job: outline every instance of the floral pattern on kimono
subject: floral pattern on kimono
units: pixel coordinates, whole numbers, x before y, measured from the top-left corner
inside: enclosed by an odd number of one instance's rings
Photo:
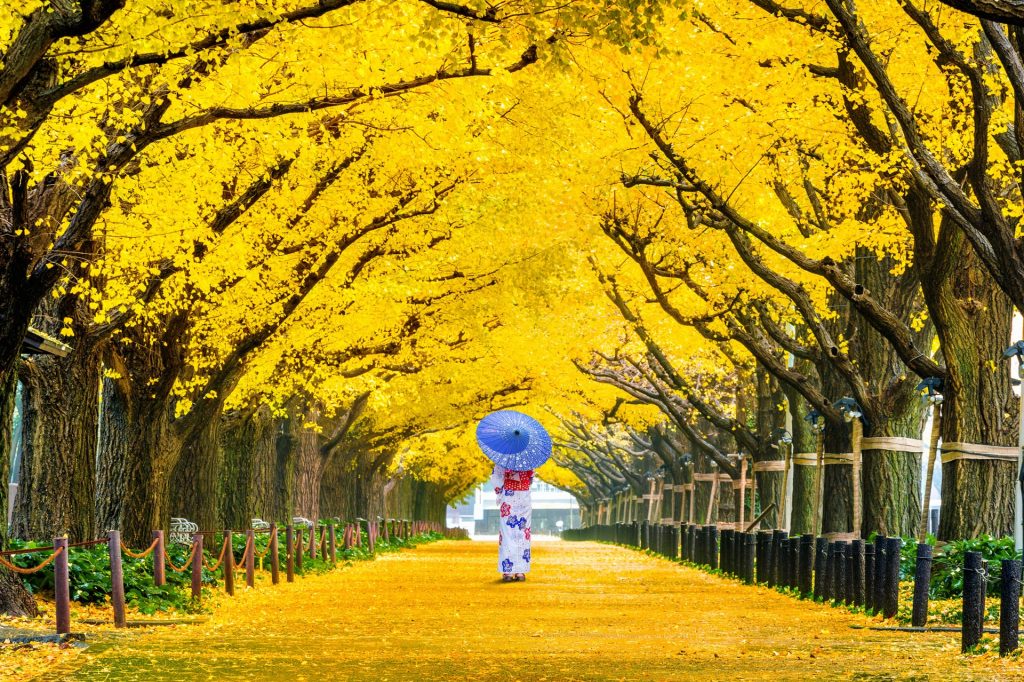
[[[499,573],[527,573],[530,569],[531,554],[530,539],[530,525],[532,513],[532,505],[530,489],[533,478],[533,471],[519,471],[507,470],[499,465],[495,465],[490,484],[495,490],[497,505],[499,509]]]

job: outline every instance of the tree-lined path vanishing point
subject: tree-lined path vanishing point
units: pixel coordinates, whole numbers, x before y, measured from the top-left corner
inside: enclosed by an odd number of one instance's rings
[[[526,584],[501,584],[494,569],[495,548],[491,542],[441,542],[276,588],[248,592],[222,604],[207,623],[127,635],[94,644],[61,679],[68,680],[479,680],[648,680],[803,679],[910,680],[1011,679],[1011,668],[994,658],[961,658],[956,633],[908,634],[853,628],[871,623],[867,618],[796,600],[764,588],[749,587],[617,547],[587,543],[535,542],[535,570]]]

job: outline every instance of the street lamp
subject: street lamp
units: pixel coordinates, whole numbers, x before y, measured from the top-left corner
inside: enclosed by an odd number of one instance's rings
[[[938,443],[941,436],[942,413],[941,406],[944,398],[941,393],[943,382],[940,377],[929,377],[924,379],[917,385],[916,390],[922,393],[922,399],[932,406],[932,423],[929,447],[928,464],[921,517],[919,527],[918,541],[922,543],[927,541],[928,523],[934,472],[938,450]]]

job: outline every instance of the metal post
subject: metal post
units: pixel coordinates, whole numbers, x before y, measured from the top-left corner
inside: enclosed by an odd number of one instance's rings
[[[192,540],[194,550],[192,554],[191,581],[191,593],[192,599],[198,602],[201,598],[203,561],[203,542],[204,536],[199,533],[195,533]]]
[[[253,529],[247,530],[247,543],[249,547],[248,553],[245,557],[246,582],[247,588],[254,588],[255,558],[255,533]]]
[[[279,573],[280,569],[279,562],[278,533],[278,529],[275,522],[270,525],[270,540],[268,549],[271,561],[271,577],[273,586],[279,584]]]
[[[54,575],[56,614],[56,634],[61,635],[70,634],[70,592],[68,546],[68,541],[66,537],[54,539],[53,544],[54,552],[60,552],[54,562]]]
[[[294,527],[291,525],[286,525],[286,581],[290,583],[294,581]]]
[[[152,556],[154,586],[163,586],[166,582],[165,547],[165,542],[164,531],[159,530],[153,532],[156,543]]]
[[[108,533],[108,550],[112,588],[110,597],[113,613],[115,627],[122,628],[126,626],[125,602],[122,561],[119,531],[111,529]]]
[[[226,593],[231,596],[235,595],[234,584],[234,579],[235,565],[233,551],[232,531],[227,529],[224,533],[224,544],[223,548],[224,554],[222,565]]]

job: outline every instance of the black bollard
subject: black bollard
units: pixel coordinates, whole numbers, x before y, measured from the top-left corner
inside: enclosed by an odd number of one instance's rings
[[[834,574],[833,591],[833,602],[838,605],[843,603],[845,599],[846,581],[846,557],[847,543],[844,541],[836,541],[835,546]]]
[[[854,585],[855,575],[853,541],[845,545],[845,556],[846,562],[845,573],[844,602],[848,607],[854,603]]]
[[[788,588],[790,584],[790,571],[791,567],[790,556],[790,539],[787,537],[783,537],[780,543],[780,555],[778,560],[779,568],[779,573],[776,580],[778,586],[784,588]]]
[[[815,576],[814,583],[814,600],[824,599],[826,580],[826,567],[828,547],[828,542],[826,538],[818,536],[815,540],[814,569]]]
[[[721,530],[720,534],[721,544],[721,548],[720,567],[723,573],[728,574],[733,573],[732,560],[732,547],[734,534],[735,530],[726,528]]]
[[[814,558],[814,537],[810,534],[805,534],[800,537],[799,548],[799,591],[804,598],[810,597],[813,588],[812,583],[813,562]]]
[[[647,521],[643,521],[640,527],[640,541],[639,543],[640,549],[645,550],[649,548],[649,524]]]
[[[864,583],[863,604],[866,612],[870,613],[874,607],[874,579],[875,545],[872,543],[866,543],[864,547]]]
[[[788,557],[789,561],[788,580],[788,587],[795,591],[799,589],[799,583],[800,579],[799,572],[799,554],[800,536],[793,536],[788,539]]]
[[[982,584],[985,578],[983,574],[981,552],[965,552],[964,565],[962,616],[962,653],[965,653],[979,642],[982,634],[982,624],[980,603],[983,591]]]
[[[690,526],[686,525],[681,528],[681,559],[684,561],[689,561],[689,550],[690,530]]]
[[[851,561],[849,565],[848,571],[852,573],[851,580],[852,593],[851,597],[853,605],[862,607],[864,603],[864,541],[860,539],[852,540],[851,547]]]
[[[756,534],[752,533],[743,533],[744,541],[743,572],[744,581],[748,584],[754,584],[755,580],[755,557],[758,544],[758,538]]]
[[[824,589],[823,598],[826,603],[831,603],[835,597],[836,559],[837,545],[835,541],[828,542],[828,552],[825,567],[825,575],[826,581],[824,585]]]
[[[917,546],[912,613],[912,625],[916,627],[923,627],[927,624],[932,558],[932,546],[926,543],[919,543]]]
[[[697,527],[692,524],[688,524],[686,531],[688,545],[687,549],[686,558],[690,563],[696,563],[696,553],[697,531]]]
[[[1021,574],[1022,564],[1021,560],[1002,560],[1001,565],[1000,633],[1000,656],[1006,656],[1016,650],[1019,645],[1019,602],[1021,594]]]
[[[711,543],[711,526],[704,526],[702,529],[701,560],[701,565],[710,567],[711,563],[711,555],[710,551]]]
[[[757,555],[756,559],[757,583],[768,583],[770,578],[771,552],[771,543],[772,535],[771,531],[758,531],[757,536]]]
[[[796,536],[789,538],[789,559],[790,563],[789,574],[789,581],[788,586],[794,590],[799,590],[800,580],[800,557],[799,553],[800,547],[800,537]]]
[[[788,535],[786,531],[780,530],[773,530],[772,544],[771,569],[771,578],[769,584],[772,587],[779,585],[782,575],[784,563],[783,544]]]
[[[741,578],[743,577],[743,550],[745,543],[745,534],[741,531],[735,531],[734,534],[732,557],[733,555],[733,568],[736,575]]]
[[[874,597],[873,608],[873,612],[877,613],[882,611],[884,607],[884,598],[886,579],[887,556],[888,552],[887,540],[886,536],[878,535],[875,542]]]
[[[710,566],[712,570],[719,568],[719,529],[715,526],[709,526],[709,552]]]
[[[887,547],[885,578],[885,594],[883,602],[883,617],[888,618],[894,618],[898,610],[900,574],[900,551],[902,540],[898,537],[886,539]]]
[[[677,524],[672,527],[671,552],[671,557],[673,561],[679,561],[681,556],[682,534],[682,526]]]

